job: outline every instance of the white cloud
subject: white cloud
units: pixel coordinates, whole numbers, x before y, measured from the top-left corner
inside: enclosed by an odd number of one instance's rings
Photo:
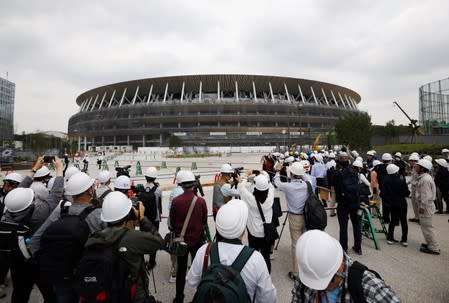
[[[402,113],[392,107],[392,101],[397,100],[414,117],[418,117],[418,86],[448,76],[449,62],[449,29],[447,22],[448,1],[326,1],[167,1],[25,1],[0,1],[0,42],[0,73],[9,72],[10,80],[16,83],[16,108],[15,122],[19,131],[46,130],[67,130],[68,118],[77,111],[75,100],[78,95],[99,85],[141,78],[180,74],[225,73],[271,74],[313,79],[338,84],[354,90],[362,96],[360,108],[369,112],[375,123],[383,124],[392,118],[401,123],[408,123]]]

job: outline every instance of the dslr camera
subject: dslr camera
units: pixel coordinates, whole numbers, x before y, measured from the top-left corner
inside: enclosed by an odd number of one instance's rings
[[[130,177],[130,171],[131,165],[127,165],[123,167],[117,167],[115,168],[116,172],[116,177],[118,177],[124,175],[128,177]]]

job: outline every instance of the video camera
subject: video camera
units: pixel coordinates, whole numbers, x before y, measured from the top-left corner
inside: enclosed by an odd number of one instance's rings
[[[238,168],[234,168],[234,171],[232,176],[234,177],[232,178],[237,178],[235,177],[240,176],[241,172],[244,171],[244,167],[236,167]]]
[[[118,177],[124,175],[128,177],[130,177],[130,171],[131,165],[127,165],[123,167],[117,167],[115,168],[116,172],[116,177]]]

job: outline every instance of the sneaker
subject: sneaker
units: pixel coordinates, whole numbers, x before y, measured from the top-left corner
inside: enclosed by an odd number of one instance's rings
[[[412,222],[419,223],[419,219],[417,218],[410,218],[409,221]]]
[[[354,247],[352,247],[352,250],[359,255],[362,255],[362,250],[361,249],[357,249]]]
[[[425,243],[421,243],[421,246],[420,247],[426,248],[429,246]]]
[[[443,212],[444,211],[440,210],[436,212],[434,213],[436,214],[443,214]]]
[[[170,275],[169,282],[170,283],[176,283],[176,275],[177,274],[173,275],[174,274]]]
[[[292,281],[296,280],[297,276],[292,272],[288,272],[288,277],[292,280],[294,280]]]
[[[387,244],[392,245],[400,242],[394,239],[389,239],[388,241],[387,239]]]
[[[420,250],[421,252],[429,254],[437,255],[441,254],[440,253],[439,249],[438,251],[431,250],[427,247],[421,247]]]
[[[401,241],[400,244],[404,247],[408,247],[408,243],[405,241]]]

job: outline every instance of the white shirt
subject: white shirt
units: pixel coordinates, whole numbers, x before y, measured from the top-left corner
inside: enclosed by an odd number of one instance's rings
[[[317,162],[312,166],[311,171],[311,175],[317,178],[325,178],[326,176],[326,167],[323,163]]]
[[[257,203],[253,194],[250,190],[251,184],[248,184],[246,180],[243,180],[239,186],[239,190],[240,198],[247,203],[249,211],[248,219],[247,223],[247,227],[249,231],[252,236],[261,238],[265,236],[264,232],[263,223],[260,213],[258,209]],[[273,214],[272,208],[274,197],[274,187],[270,184],[267,197],[265,201],[261,204],[261,208],[265,218],[265,223],[271,223]]]
[[[248,294],[252,301],[255,293],[256,294],[256,298],[255,302],[266,303],[276,302],[276,289],[273,284],[265,262],[262,256],[257,250],[253,253],[241,271],[241,277],[245,283]],[[198,249],[198,250],[187,275],[187,281],[190,286],[196,288],[199,284],[201,280],[205,250],[207,247],[207,243]],[[231,244],[222,242],[218,242],[218,247],[220,263],[229,266],[233,263],[245,245],[235,244]]]
[[[336,163],[335,160],[331,159],[333,160],[328,161],[325,165],[327,170],[331,169],[331,167],[335,167],[334,168],[336,167]]]
[[[239,190],[235,186],[231,188],[231,184],[227,183],[221,187],[221,191],[222,193],[225,197],[228,196],[236,197],[239,196]]]

